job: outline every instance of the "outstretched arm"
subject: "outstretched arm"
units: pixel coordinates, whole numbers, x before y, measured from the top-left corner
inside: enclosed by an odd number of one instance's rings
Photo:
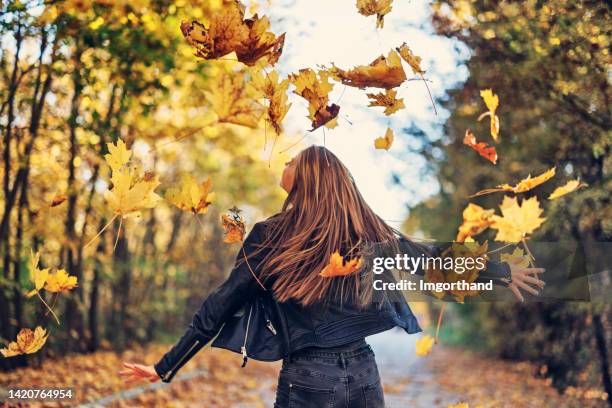
[[[155,380],[153,373],[164,382],[170,382],[180,368],[184,365],[216,335],[225,321],[235,313],[241,306],[255,295],[260,288],[259,284],[253,275],[263,255],[260,250],[256,257],[253,254],[263,240],[262,224],[255,224],[251,232],[244,242],[236,257],[235,265],[226,281],[213,291],[204,301],[192,320],[186,331],[177,343],[152,367],[133,364],[124,364],[125,369],[120,374],[128,380],[139,379]],[[244,262],[246,257],[249,262]]]

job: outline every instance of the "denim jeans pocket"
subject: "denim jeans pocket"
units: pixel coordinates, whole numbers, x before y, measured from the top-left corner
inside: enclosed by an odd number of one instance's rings
[[[380,380],[377,380],[375,383],[363,386],[362,388],[365,404],[364,403],[365,408],[384,408],[385,405],[384,400],[384,394],[382,386]]]
[[[289,383],[289,408],[332,408],[334,405],[335,390],[330,388],[317,388],[305,386],[293,383]]]

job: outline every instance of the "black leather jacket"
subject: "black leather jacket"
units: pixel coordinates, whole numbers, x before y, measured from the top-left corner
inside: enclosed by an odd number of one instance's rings
[[[248,357],[266,361],[279,360],[300,349],[311,346],[334,347],[399,326],[410,334],[422,331],[403,296],[375,304],[365,310],[347,305],[331,304],[327,306],[304,307],[294,302],[276,303],[268,291],[262,288],[251,272],[257,273],[258,265],[265,256],[265,250],[254,255],[259,243],[264,241],[266,221],[255,224],[238,253],[234,267],[226,281],[217,288],[206,298],[182,337],[153,367],[164,382],[170,382],[179,369],[197,353],[201,348],[215,337],[212,346],[228,349],[243,354],[245,364]],[[508,264],[489,261],[486,270],[480,273],[479,281],[491,279],[500,284],[499,278],[510,277]],[[402,240],[408,246],[403,249],[413,256],[418,256],[424,252],[424,247]],[[440,252],[435,248],[430,248],[429,254]],[[246,255],[248,262],[242,262]]]

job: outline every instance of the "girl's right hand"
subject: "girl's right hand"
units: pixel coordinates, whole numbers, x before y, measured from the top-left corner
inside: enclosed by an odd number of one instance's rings
[[[522,267],[513,263],[509,263],[511,271],[511,279],[502,279],[507,282],[509,288],[517,299],[522,302],[524,302],[524,298],[521,293],[521,289],[526,291],[534,295],[538,295],[540,291],[544,286],[545,282],[535,277],[536,275],[544,272],[545,268],[540,268]]]

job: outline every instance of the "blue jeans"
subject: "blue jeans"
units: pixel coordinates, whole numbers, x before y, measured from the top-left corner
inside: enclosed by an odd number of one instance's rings
[[[369,345],[363,339],[346,345],[330,348],[323,348],[311,347],[293,353],[290,361],[284,359],[278,382],[275,408],[300,408],[304,407],[323,408],[375,408],[384,407],[384,396],[376,363],[374,353]]]

